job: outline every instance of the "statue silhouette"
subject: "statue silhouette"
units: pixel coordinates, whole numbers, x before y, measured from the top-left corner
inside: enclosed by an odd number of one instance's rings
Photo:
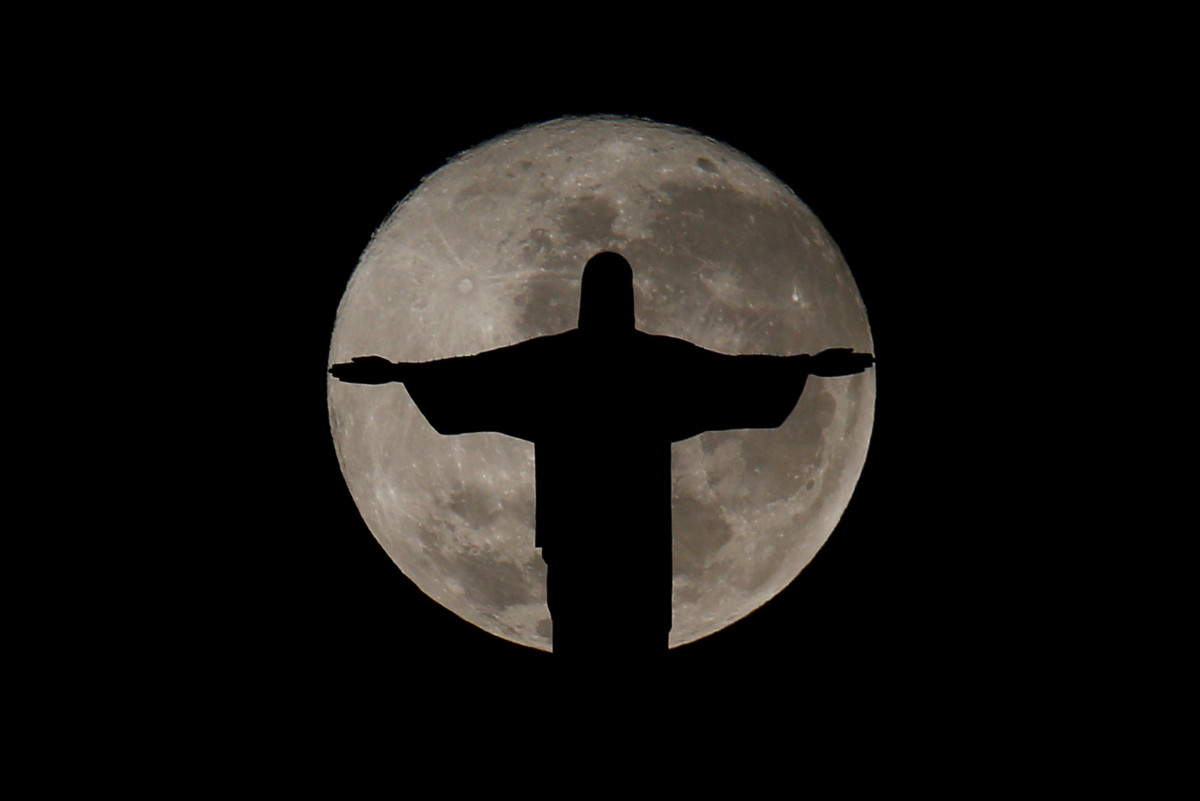
[[[723,355],[672,337],[650,335],[635,329],[632,268],[620,254],[605,252],[590,258],[583,272],[578,328],[474,355],[420,363],[393,363],[379,356],[362,356],[329,368],[340,381],[367,384],[402,382],[426,419],[442,435],[493,431],[533,442],[535,447],[536,542],[547,565],[547,600],[553,623],[553,651],[557,656],[584,660],[653,659],[667,651],[671,617],[671,444],[707,431],[780,427],[793,409],[810,375],[830,377],[860,373],[875,363],[872,355],[832,348],[814,356]]]

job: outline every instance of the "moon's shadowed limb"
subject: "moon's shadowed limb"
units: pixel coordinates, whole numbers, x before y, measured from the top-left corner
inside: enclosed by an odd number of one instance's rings
[[[848,269],[814,216],[780,183],[736,151],[681,129],[628,120],[587,119],[539,125],[488,143],[429,177],[381,228],[365,254],[343,300],[331,349],[332,363],[370,352],[398,361],[419,361],[473,353],[572,328],[578,316],[579,266],[598,249],[619,249],[637,265],[636,308],[639,329],[677,336],[719,352],[791,354],[842,346],[872,351],[867,321]],[[331,423],[344,474],[366,522],[392,557],[423,590],[468,620],[509,639],[544,649],[549,646],[544,564],[533,547],[533,447],[491,433],[442,438],[427,425],[401,386],[355,387],[330,383]],[[672,448],[675,583],[673,644],[694,640],[747,614],[791,581],[833,529],[861,471],[873,417],[874,375],[813,382],[782,429],[715,433],[681,442]]]

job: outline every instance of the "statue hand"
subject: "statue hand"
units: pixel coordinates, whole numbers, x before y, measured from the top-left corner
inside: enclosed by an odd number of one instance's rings
[[[874,359],[873,354],[853,352],[851,348],[835,348],[825,350],[810,358],[808,368],[810,375],[825,377],[845,376],[860,373],[873,365]]]
[[[349,363],[342,363],[336,364],[329,368],[329,373],[342,382],[352,383],[379,385],[397,380],[398,376],[396,365],[381,356],[365,356],[353,357]]]

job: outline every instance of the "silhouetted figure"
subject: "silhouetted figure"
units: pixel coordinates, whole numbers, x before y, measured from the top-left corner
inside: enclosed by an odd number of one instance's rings
[[[706,431],[779,427],[794,408],[809,376],[839,376],[859,373],[873,364],[873,356],[836,348],[813,356],[723,355],[671,337],[651,335],[635,330],[632,270],[626,259],[616,253],[601,253],[590,259],[583,273],[578,328],[472,356],[421,363],[394,363],[377,356],[358,357],[329,369],[341,381],[369,384],[402,382],[426,419],[442,435],[492,431],[534,442],[536,478],[536,542],[548,567],[548,603],[554,624],[553,651],[559,655],[605,658],[654,656],[666,652],[671,621],[671,444]]]

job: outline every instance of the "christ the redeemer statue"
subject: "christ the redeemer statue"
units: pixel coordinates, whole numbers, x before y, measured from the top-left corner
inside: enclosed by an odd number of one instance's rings
[[[809,376],[843,376],[862,372],[873,364],[873,356],[844,349],[827,350],[814,356],[723,355],[675,338],[645,334],[635,328],[632,268],[617,253],[600,253],[589,260],[583,272],[578,328],[471,356],[420,363],[393,363],[379,356],[362,356],[329,368],[340,381],[366,384],[402,382],[427,421],[443,436],[495,431],[535,443],[536,542],[547,565],[547,601],[553,620],[553,652],[569,656],[653,656],[667,651],[672,608],[671,444],[707,431],[780,427],[794,408]]]

